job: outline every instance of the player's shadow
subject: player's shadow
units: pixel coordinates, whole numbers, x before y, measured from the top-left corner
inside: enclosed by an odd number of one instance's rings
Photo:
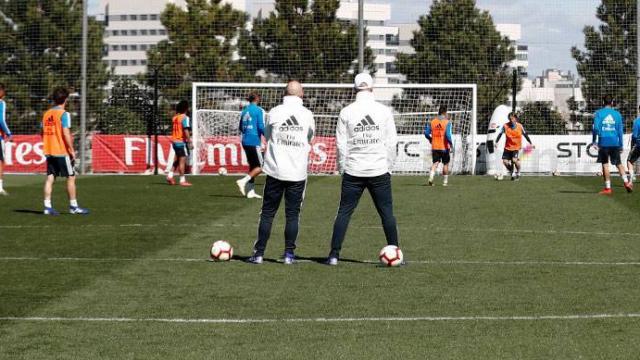
[[[235,261],[237,261],[247,263],[250,257],[251,256],[248,256],[234,255],[232,259]],[[282,262],[275,259],[267,258],[263,258],[263,262],[274,263]]]
[[[297,256],[297,259],[300,260],[318,263],[323,265],[327,261],[327,257],[307,257]],[[367,262],[359,260],[344,258],[340,258],[339,261],[342,262],[350,263],[367,264]]]
[[[36,215],[43,215],[43,212],[39,210],[23,209],[15,209],[14,212],[19,213],[29,214]]]
[[[583,190],[559,190],[556,192],[563,194],[595,194],[597,193],[593,191]]]
[[[210,197],[219,198],[245,198],[244,196],[237,194],[239,195],[235,195],[217,194],[212,194],[208,196]]]

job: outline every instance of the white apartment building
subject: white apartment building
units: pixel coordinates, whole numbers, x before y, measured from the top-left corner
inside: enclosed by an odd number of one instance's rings
[[[513,69],[517,69],[521,77],[528,77],[528,68],[529,64],[528,57],[528,45],[521,43],[522,37],[521,24],[496,24],[496,29],[504,36],[509,38],[515,51],[516,58],[508,64]]]
[[[167,32],[160,20],[160,15],[168,3],[183,7],[187,6],[185,0],[146,0],[142,1],[130,0],[100,0],[100,12],[99,17],[104,18],[107,23],[104,40],[106,48],[106,54],[103,60],[112,69],[116,75],[132,75],[147,72],[147,50],[152,46],[167,38]],[[224,0],[238,10],[246,10],[246,0]]]
[[[400,83],[401,76],[397,71],[395,67],[395,62],[399,47],[399,30],[397,26],[386,25],[391,18],[391,4],[381,4],[365,3],[363,11],[364,19],[364,24],[366,28],[368,37],[365,41],[367,46],[372,49],[375,57],[375,64],[376,68],[375,81],[377,84]],[[358,15],[358,0],[346,0],[340,2],[340,7],[337,12],[337,17],[343,20],[347,20],[357,25]]]

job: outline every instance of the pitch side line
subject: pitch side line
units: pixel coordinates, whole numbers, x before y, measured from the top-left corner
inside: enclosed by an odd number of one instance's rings
[[[146,227],[153,228],[157,227],[204,228],[210,227],[219,228],[225,227],[246,228],[246,224],[221,224],[217,223],[211,224],[173,224],[169,223],[149,224],[144,224],[133,223],[129,224],[67,224],[45,225],[0,225],[0,229],[17,229],[40,228],[52,228],[70,226],[76,227],[97,228],[130,228]],[[629,236],[640,237],[640,233],[626,232],[577,231],[569,230],[545,230],[523,229],[502,229],[480,228],[473,229],[455,228],[456,231],[461,232],[484,233],[482,232],[499,233],[532,234],[581,235],[612,236]],[[411,226],[414,229],[420,230],[441,231],[449,231],[452,229],[437,227]],[[356,227],[367,229],[382,229],[381,225],[364,225]],[[300,225],[301,228],[327,228],[328,225]],[[399,228],[411,225],[399,224]],[[282,227],[282,224],[278,224],[274,227]]]
[[[529,260],[517,261],[491,261],[469,260],[414,260],[406,262],[410,265],[414,264],[435,265],[475,265],[498,266],[502,265],[507,266],[612,266],[616,267],[621,266],[640,266],[640,262],[613,262],[591,261],[533,261]],[[91,258],[69,257],[52,257],[48,258],[30,257],[0,257],[0,261],[28,261],[77,262],[214,262],[205,258]],[[378,261],[368,260],[355,260],[359,263],[370,264],[378,264]],[[311,260],[301,259],[297,262],[304,263],[315,263]],[[232,262],[242,262],[242,260],[232,260]]]
[[[276,318],[254,319],[216,319],[202,318],[198,319],[180,318],[144,318],[108,317],[0,317],[0,321],[45,322],[98,322],[129,323],[165,323],[198,324],[244,324],[267,323],[332,323],[355,322],[429,322],[498,321],[553,321],[584,320],[631,319],[640,318],[640,313],[628,313],[608,314],[548,315],[500,316],[429,316],[407,317],[366,317],[326,318],[322,317],[316,318]]]

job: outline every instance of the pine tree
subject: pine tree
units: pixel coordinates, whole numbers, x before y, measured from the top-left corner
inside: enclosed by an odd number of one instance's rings
[[[19,133],[30,133],[37,131],[41,114],[49,105],[48,97],[52,89],[57,86],[66,86],[73,92],[80,92],[82,17],[82,2],[62,0],[22,0],[0,2],[0,33],[3,37],[0,41],[0,81],[6,83],[8,94],[7,98],[9,119],[12,130]],[[89,116],[95,115],[99,110],[108,78],[108,74],[102,60],[104,27],[94,19],[89,19],[88,48],[88,91],[87,95]],[[72,99],[70,106],[72,112],[77,111],[76,101]]]
[[[515,51],[509,40],[498,32],[489,13],[476,8],[475,0],[434,0],[428,14],[421,16],[418,22],[420,28],[414,34],[411,44],[416,54],[398,54],[397,67],[399,72],[406,75],[408,81],[416,83],[476,83],[478,87],[478,107],[479,117],[488,119],[495,107],[505,102],[509,93],[511,74],[507,64],[515,58]]]
[[[358,47],[358,30],[355,24],[337,19],[336,14],[340,4],[340,0],[275,0],[275,10],[264,19],[259,17],[254,20],[251,32],[245,30],[240,42],[240,47],[243,65],[254,74],[261,73],[264,80],[282,81],[290,79],[295,79],[305,82],[326,82],[330,83],[351,82],[353,78],[353,70],[357,69]],[[365,65],[372,73],[373,56],[370,48],[365,48]]]
[[[592,26],[586,26],[583,31],[585,36],[585,49],[581,50],[577,47],[572,47],[572,56],[577,62],[577,69],[580,76],[584,78],[582,85],[583,94],[587,103],[587,112],[593,112],[602,106],[602,100],[605,95],[610,95],[614,97],[618,107],[627,121],[632,121],[635,114],[636,94],[636,69],[637,65],[636,42],[636,1],[624,0],[603,0],[601,4],[597,9],[596,16],[602,23],[597,29]]]

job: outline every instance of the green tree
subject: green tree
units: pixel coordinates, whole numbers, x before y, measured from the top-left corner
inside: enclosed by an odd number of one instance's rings
[[[596,12],[596,16],[602,23],[597,29],[593,26],[586,26],[583,31],[585,38],[584,51],[574,46],[571,51],[573,57],[577,63],[577,71],[583,79],[582,88],[587,105],[587,111],[592,112],[601,107],[603,97],[608,94],[614,97],[621,112],[625,118],[631,119],[635,116],[636,90],[636,81],[635,77],[637,64],[636,43],[636,1],[626,0],[603,0]]]
[[[108,134],[151,134],[153,131],[153,100],[148,89],[143,88],[134,79],[126,77],[116,78],[110,91],[110,95],[107,101],[107,106],[103,107],[103,111],[99,115],[95,124],[95,130],[101,133]]]
[[[408,81],[416,83],[474,83],[478,85],[478,111],[481,118],[488,118],[496,106],[506,101],[511,84],[511,72],[506,64],[515,58],[515,51],[508,38],[501,36],[497,30],[489,13],[476,8],[475,0],[434,0],[429,12],[418,20],[419,27],[410,43],[415,50],[415,54],[398,54],[397,65],[399,72],[406,75]]]
[[[353,78],[353,70],[357,68],[358,48],[358,27],[350,22],[337,20],[336,13],[340,5],[340,0],[275,0],[275,10],[264,19],[259,17],[254,20],[251,32],[245,30],[240,40],[240,52],[243,64],[254,74],[264,72],[262,80],[282,81],[293,78],[306,82],[325,82],[330,83],[351,82]],[[368,46],[365,50],[365,67],[374,73],[372,51]]]
[[[529,134],[538,135],[560,135],[567,134],[566,124],[561,114],[552,108],[550,103],[544,102],[533,102],[525,104],[522,108],[522,114],[520,115],[520,119]]]
[[[234,9],[228,4],[223,4],[221,0],[187,0],[185,9],[174,4],[168,4],[161,16],[161,21],[168,33],[168,39],[163,41],[148,51],[148,80],[150,84],[153,80],[153,71],[159,71],[159,86],[165,98],[172,102],[181,99],[191,99],[191,83],[201,81],[237,81],[248,77],[242,66],[234,57],[237,50],[236,44],[240,31],[248,20],[248,14]]]
[[[0,41],[0,81],[5,82],[8,88],[8,107],[10,126],[15,131],[25,133],[37,131],[40,114],[49,106],[48,98],[51,91],[55,86],[66,86],[72,91],[80,92],[82,17],[82,2],[63,0],[21,0],[21,1],[0,1],[0,33],[3,37]],[[104,27],[94,19],[89,19],[88,48],[88,90],[87,95],[89,116],[95,115],[99,110],[108,78],[108,74],[102,60]]]

